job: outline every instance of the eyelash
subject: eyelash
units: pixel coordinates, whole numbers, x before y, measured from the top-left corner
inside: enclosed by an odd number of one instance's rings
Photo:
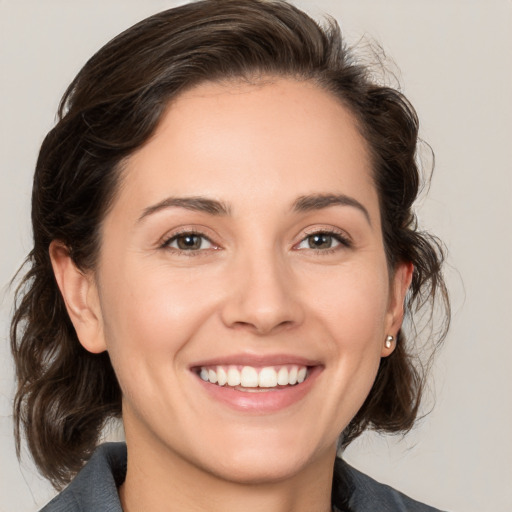
[[[318,254],[326,255],[336,252],[342,248],[347,248],[349,249],[353,247],[353,243],[351,239],[345,234],[339,231],[332,229],[321,229],[308,232],[306,232],[306,236],[304,236],[296,246],[301,244],[308,240],[308,238],[315,236],[325,236],[330,237],[340,244],[343,247],[335,247],[324,249],[308,248]]]
[[[204,251],[209,250],[217,250],[218,246],[207,236],[203,233],[199,231],[191,230],[184,230],[180,232],[174,233],[163,241],[160,245],[160,248],[172,251],[180,255],[191,256],[197,256],[204,253]],[[213,247],[205,249],[196,249],[198,250],[190,249],[182,249],[178,248],[170,247],[171,244],[181,238],[185,238],[186,237],[197,237],[207,242],[213,246]]]
[[[202,254],[206,251],[216,250],[219,248],[210,238],[200,231],[192,230],[184,230],[178,233],[174,233],[163,241],[160,246],[161,249],[170,250],[178,254],[188,256],[196,256]],[[294,245],[294,248],[307,241],[310,237],[317,236],[323,236],[330,237],[344,247],[349,248],[353,248],[353,242],[343,233],[335,230],[323,229],[307,232],[303,238],[298,243]],[[204,249],[183,249],[170,247],[171,244],[183,237],[197,237],[207,242],[214,247]],[[317,249],[310,247],[307,249],[315,252],[315,253],[324,255],[334,253],[340,249],[337,245],[336,247],[323,249]],[[300,251],[305,249],[296,249]]]

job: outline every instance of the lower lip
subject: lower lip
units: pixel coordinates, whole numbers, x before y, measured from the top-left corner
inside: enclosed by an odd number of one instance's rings
[[[308,377],[304,382],[291,386],[260,391],[257,387],[258,391],[242,391],[226,386],[220,386],[204,381],[198,376],[196,377],[202,387],[210,397],[234,409],[242,412],[261,413],[269,413],[278,411],[286,408],[303,399],[309,392],[312,388],[317,377],[321,371],[321,367],[313,367],[308,369]]]

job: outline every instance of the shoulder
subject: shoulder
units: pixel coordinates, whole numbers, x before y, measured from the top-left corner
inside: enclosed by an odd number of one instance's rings
[[[117,489],[124,480],[126,472],[126,445],[122,443],[107,443],[98,447],[88,462],[68,486],[39,512],[122,512]]]
[[[335,470],[335,476],[333,486],[333,503],[340,502],[339,509],[353,512],[441,512],[439,510],[410,498],[387,485],[380,483],[352,467],[341,459],[336,459]]]

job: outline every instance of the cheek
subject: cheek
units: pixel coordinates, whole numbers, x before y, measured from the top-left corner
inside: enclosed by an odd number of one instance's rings
[[[104,276],[131,276],[127,279],[105,279],[103,301],[104,329],[107,348],[114,369],[123,393],[123,416],[127,415],[133,419],[134,414],[142,424],[154,416],[155,411],[169,410],[179,406],[179,396],[169,396],[161,390],[178,388],[186,363],[187,348],[197,332],[204,324],[211,313],[212,294],[203,293],[199,282],[157,266],[134,266],[129,269],[113,271]]]
[[[309,298],[310,307],[315,309],[322,321],[330,330],[333,337],[345,345],[347,349],[352,349],[356,350],[363,347],[379,338],[384,328],[389,299],[389,286],[386,266],[377,264],[365,266],[357,265],[348,265],[336,272],[332,272],[321,281],[322,286],[313,287],[314,293],[309,292]]]
[[[106,342],[109,352],[114,364],[119,361],[120,370],[123,365],[134,366],[141,364],[155,365],[164,358],[168,360],[176,359],[197,330],[206,320],[214,307],[215,297],[213,293],[204,293],[207,286],[204,281],[184,272],[180,274],[158,266],[143,265],[139,267],[135,266],[120,272],[105,272],[106,277],[122,274],[130,279],[105,280],[102,304]]]
[[[388,307],[389,287],[386,267],[382,266],[383,272],[370,271],[380,266],[361,268],[354,267],[330,280],[323,294],[316,294],[310,302],[315,309],[319,328],[323,330],[327,341],[330,358],[334,363],[333,371],[336,375],[335,379],[344,389],[345,396],[352,405],[354,414],[367,396],[372,386],[380,363],[385,334],[386,316]]]

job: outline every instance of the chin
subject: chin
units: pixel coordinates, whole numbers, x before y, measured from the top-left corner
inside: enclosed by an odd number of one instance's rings
[[[219,466],[212,468],[212,472],[216,474],[224,480],[229,481],[243,485],[260,485],[276,483],[285,480],[291,479],[300,473],[307,464],[305,460],[302,460],[298,457],[279,458],[274,456],[269,457],[263,456],[263,458],[261,453],[253,457],[248,456],[243,459],[240,457],[235,460],[226,460]]]
[[[213,454],[209,465],[209,472],[217,475],[225,480],[245,485],[268,484],[294,478],[309,467],[315,466],[315,461],[329,457],[334,460],[336,449],[336,442],[328,447],[318,447],[302,443],[290,436],[276,436],[273,440],[271,434],[257,440],[247,440],[243,445],[227,444],[222,456],[222,460],[211,460],[217,456]]]

